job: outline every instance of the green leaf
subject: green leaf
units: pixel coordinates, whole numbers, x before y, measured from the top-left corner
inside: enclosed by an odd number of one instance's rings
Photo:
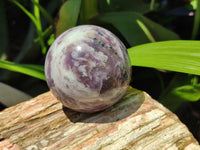
[[[200,85],[194,85],[196,86],[190,85],[183,85],[185,86],[181,86],[176,88],[172,91],[173,93],[174,94],[187,101],[198,101],[200,98]]]
[[[45,80],[44,69],[44,67],[40,65],[23,64],[19,64],[8,61],[2,60],[0,58],[0,68],[6,69],[8,70],[17,72],[32,76],[33,77],[40,78],[38,79]]]
[[[131,61],[132,66],[140,66],[156,68],[162,69],[179,72],[188,73],[198,75],[200,75],[200,41],[190,41],[180,40],[176,40],[174,41],[155,42],[153,43],[145,44],[138,46],[133,47],[128,49],[129,56]]]
[[[49,46],[55,41],[55,37],[54,34],[51,34],[47,42],[47,43]]]
[[[107,4],[110,5],[110,0],[106,0]]]
[[[151,0],[150,6],[150,10],[153,11],[155,6],[155,0]]]
[[[108,13],[104,15],[98,17],[99,20],[104,22],[107,23],[111,24],[120,31],[120,32],[125,38],[131,46],[133,46],[151,42],[151,41],[146,33],[142,27],[141,24],[146,28],[146,31],[149,31],[155,41],[175,40],[179,40],[179,39],[178,35],[173,32],[154,22],[138,13],[129,11],[130,12],[118,12]],[[138,21],[140,22],[138,25]]]
[[[136,20],[136,21],[145,34],[150,42],[155,42],[155,39],[154,38],[148,29],[140,20]]]
[[[45,39],[51,35],[52,33],[53,35],[53,26],[51,25],[43,31],[42,34],[43,39]],[[36,43],[39,42],[39,38],[38,36],[35,40],[34,38],[34,42]]]
[[[42,36],[42,26],[40,16],[39,4],[39,0],[34,0],[34,12],[35,18],[37,22],[37,27],[36,25],[37,33],[39,38],[40,44],[42,48],[42,53],[45,54],[47,50],[47,47],[45,45],[44,40]]]
[[[150,2],[148,2],[144,0],[100,0],[99,3],[100,12],[103,13],[107,12],[111,12],[128,11],[132,11],[137,12],[143,14],[147,13],[148,11],[149,13],[150,6]],[[154,4],[151,4],[155,6],[155,2]],[[157,4],[156,6],[158,6]]]
[[[196,1],[197,5],[195,13],[194,22],[192,34],[191,40],[192,38],[194,40],[196,37],[198,33],[200,24],[200,1],[198,1],[200,0]]]
[[[43,8],[37,1],[33,0],[32,1],[32,3],[38,7],[40,11],[50,24],[53,24],[53,19],[50,14],[46,11],[47,10]]]
[[[89,21],[90,19],[98,14],[97,7],[97,0],[84,0],[83,2],[82,0],[81,7],[80,16],[80,20],[81,24],[85,24],[89,23]]]
[[[68,29],[75,26],[77,23],[78,18],[80,10],[81,2],[81,0],[69,0],[65,2],[61,7],[59,13],[59,17],[58,21],[56,25],[56,31],[55,36],[57,37],[62,33]]]
[[[190,4],[194,10],[197,9],[198,5],[198,0],[194,0],[190,2]]]
[[[158,100],[164,105],[168,108],[173,111],[182,103],[186,101],[195,101],[199,100],[200,96],[200,84],[198,84],[198,77],[194,75],[189,74],[177,73],[176,73],[168,85],[165,89],[161,94]]]
[[[30,12],[21,4],[18,1],[14,0],[8,0],[17,6],[19,8],[31,19],[35,26],[37,30],[37,33],[39,37],[40,45],[41,45],[43,54],[46,52],[47,48],[45,45],[42,35],[42,28],[40,18],[40,14],[38,5],[34,5],[34,15]],[[34,0],[36,4],[37,2],[39,5],[39,0]]]

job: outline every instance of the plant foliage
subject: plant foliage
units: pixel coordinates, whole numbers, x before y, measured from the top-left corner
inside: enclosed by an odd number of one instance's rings
[[[59,34],[72,27],[83,24],[93,24],[105,27],[118,35],[124,41],[128,48],[128,53],[131,60],[131,66],[155,68],[157,72],[156,75],[161,84],[162,89],[159,100],[171,109],[175,109],[182,101],[196,101],[200,99],[200,85],[198,81],[200,73],[200,41],[196,40],[200,38],[199,32],[200,18],[200,2],[196,1],[194,8],[194,1],[186,3],[184,8],[171,11],[169,12],[171,0],[166,4],[161,1],[129,0],[122,1],[116,0],[68,0],[64,2],[52,0],[45,4],[38,0],[28,0],[24,1],[16,0],[9,0],[8,3],[25,14],[30,20],[28,31],[23,33],[26,37],[24,41],[21,45],[21,50],[14,58],[9,60],[9,52],[12,53],[12,47],[9,47],[8,26],[6,20],[6,10],[4,9],[5,1],[0,1],[0,16],[1,22],[0,47],[0,68],[22,73],[32,76],[39,79],[45,80],[43,64],[38,65],[37,56],[40,55],[40,60],[44,60],[46,52],[49,46]],[[177,19],[179,15],[190,17],[191,10],[195,13],[192,27],[183,34],[190,33],[189,38],[182,39],[181,34],[173,32],[174,26],[172,22]],[[173,76],[166,86],[159,70],[164,70],[168,72],[173,72]],[[1,80],[9,73],[1,70]],[[35,60],[35,64],[26,64],[30,62],[29,59]],[[30,59],[30,54],[32,54]]]

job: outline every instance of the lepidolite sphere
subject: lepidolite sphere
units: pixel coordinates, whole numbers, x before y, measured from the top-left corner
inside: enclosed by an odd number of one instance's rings
[[[94,112],[102,110],[112,105],[118,101],[124,94],[129,84],[130,79],[131,69],[129,59],[126,48],[122,42],[112,33],[104,28],[92,25],[82,25],[70,29],[61,34],[54,42],[49,49],[46,59],[45,64],[45,72],[47,83],[50,89],[57,99],[59,99],[63,104],[65,106],[71,109],[81,112]]]

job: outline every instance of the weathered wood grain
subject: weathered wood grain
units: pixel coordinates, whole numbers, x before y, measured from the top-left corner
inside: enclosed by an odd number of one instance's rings
[[[125,149],[129,150],[134,149],[140,150],[167,149],[182,149],[191,150],[200,149],[198,143],[189,131],[186,126],[181,123],[175,115],[149,96],[147,93],[131,88],[129,88],[124,97],[115,105],[101,112],[91,114],[79,113],[62,107],[61,103],[49,92],[38,96],[28,101],[6,109],[0,113],[0,149],[10,149],[15,150],[19,149],[26,150],[36,150],[40,149],[49,150],[55,150],[59,149],[68,150],[83,150],[87,149],[92,150],[100,149],[105,150],[114,150]]]

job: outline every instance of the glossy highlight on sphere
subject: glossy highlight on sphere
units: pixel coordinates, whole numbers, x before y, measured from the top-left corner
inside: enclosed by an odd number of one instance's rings
[[[123,96],[127,89],[130,81],[131,68],[129,59],[126,48],[122,42],[112,33],[104,28],[92,25],[82,25],[70,29],[61,34],[54,42],[49,49],[46,57],[45,64],[45,74],[48,86],[55,97],[61,101],[63,105],[67,107],[76,111],[89,113],[99,111],[109,107],[115,103]]]

